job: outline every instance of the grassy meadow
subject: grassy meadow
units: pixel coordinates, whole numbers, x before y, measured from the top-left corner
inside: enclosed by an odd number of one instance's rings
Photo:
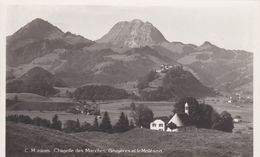
[[[30,156],[37,157],[41,156],[58,157],[86,156],[90,157],[95,156],[109,157],[109,156],[131,157],[135,156],[142,157],[174,157],[172,156],[181,157],[253,157],[253,136],[247,134],[227,133],[215,130],[201,129],[194,129],[183,132],[172,133],[166,132],[154,131],[147,129],[142,129],[138,128],[122,133],[118,133],[110,134],[102,132],[89,132],[73,133],[69,134],[51,129],[45,128],[24,124],[16,124],[8,121],[7,126],[7,156],[14,156],[25,157]],[[139,152],[141,153],[104,153],[100,154],[86,153],[81,153],[77,154],[73,153],[24,153],[24,148],[35,148],[48,149],[59,148],[63,149],[74,148],[86,148],[107,150],[112,149],[116,150],[125,149],[131,150],[138,149],[153,150],[157,153]]]

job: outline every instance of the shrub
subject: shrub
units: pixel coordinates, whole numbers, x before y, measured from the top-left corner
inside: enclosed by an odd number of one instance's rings
[[[232,131],[234,127],[233,123],[233,119],[231,115],[231,114],[226,111],[224,111],[219,115],[221,116],[217,119],[215,121],[212,126],[212,130],[213,129],[219,130],[227,132],[232,132]]]

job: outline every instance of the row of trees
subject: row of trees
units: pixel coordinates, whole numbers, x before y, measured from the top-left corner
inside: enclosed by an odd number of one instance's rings
[[[79,119],[75,120],[77,121],[72,120],[68,120],[64,123],[64,127],[62,129],[62,123],[58,118],[56,114],[52,119],[52,121],[38,117],[33,118],[33,119],[28,116],[24,115],[11,115],[7,116],[7,121],[11,121],[17,123],[21,123],[34,125],[58,130],[67,132],[69,133],[74,132],[95,131],[99,131],[111,133],[120,132],[124,132],[134,128],[134,124],[132,120],[129,122],[127,115],[126,116],[124,112],[122,112],[117,123],[113,126],[112,126],[108,112],[105,112],[102,120],[100,124],[99,125],[98,119],[96,116],[92,125],[89,123],[85,122],[84,124],[80,124]]]
[[[59,120],[57,115],[54,115],[53,119],[52,117],[52,121],[38,117],[32,118],[26,115],[10,115],[8,116],[7,117],[7,121],[11,121],[17,123],[31,124],[33,125],[45,127],[50,128],[57,130],[62,130],[62,122]]]
[[[87,129],[82,131],[84,131],[88,130],[89,131],[99,131],[111,133],[120,132],[124,132],[134,128],[134,124],[132,120],[129,122],[127,115],[126,116],[124,112],[122,112],[117,123],[113,126],[112,126],[108,112],[105,112],[103,116],[103,118],[100,124],[99,123],[97,117],[95,117],[94,121],[92,125],[92,126],[89,124],[87,124],[89,127],[86,127],[86,122],[83,126],[83,128]]]

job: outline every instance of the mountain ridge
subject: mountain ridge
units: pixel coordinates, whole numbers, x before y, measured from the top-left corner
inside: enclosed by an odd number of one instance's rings
[[[63,80],[70,85],[79,85],[89,83],[100,83],[111,84],[135,81],[150,70],[158,69],[161,64],[177,65],[181,65],[188,70],[205,85],[223,90],[230,89],[242,89],[239,87],[249,87],[246,85],[252,83],[253,54],[249,52],[241,50],[230,50],[218,47],[207,40],[199,46],[192,44],[186,44],[178,41],[170,42],[162,35],[160,31],[149,22],[144,22],[137,19],[130,21],[122,21],[115,24],[104,38],[96,41],[92,41],[81,36],[73,34],[69,32],[64,33],[57,27],[44,20],[36,19],[32,24],[38,26],[40,22],[44,25],[36,28],[46,27],[51,27],[54,32],[62,32],[62,34],[57,36],[57,33],[52,34],[50,30],[41,31],[40,38],[31,39],[26,35],[18,39],[15,33],[7,38],[7,56],[8,78],[19,77],[32,68],[39,66],[60,78],[67,77]],[[153,37],[150,30],[154,31],[158,39]],[[10,38],[17,38],[16,42],[10,42]],[[109,35],[111,30],[115,31],[115,35]],[[33,25],[33,29],[25,32],[35,32]],[[61,37],[59,38],[49,38],[48,34],[52,37]]]

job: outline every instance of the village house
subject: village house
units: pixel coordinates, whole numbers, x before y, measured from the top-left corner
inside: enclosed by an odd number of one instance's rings
[[[190,128],[189,111],[189,106],[187,102],[185,104],[185,113],[175,113],[170,119],[167,117],[159,117],[155,118],[153,122],[150,123],[150,129],[153,130],[163,131],[172,132],[177,132],[183,130],[189,129]]]
[[[152,130],[165,131],[165,122],[159,119],[154,120],[151,124],[150,122],[150,129]]]

